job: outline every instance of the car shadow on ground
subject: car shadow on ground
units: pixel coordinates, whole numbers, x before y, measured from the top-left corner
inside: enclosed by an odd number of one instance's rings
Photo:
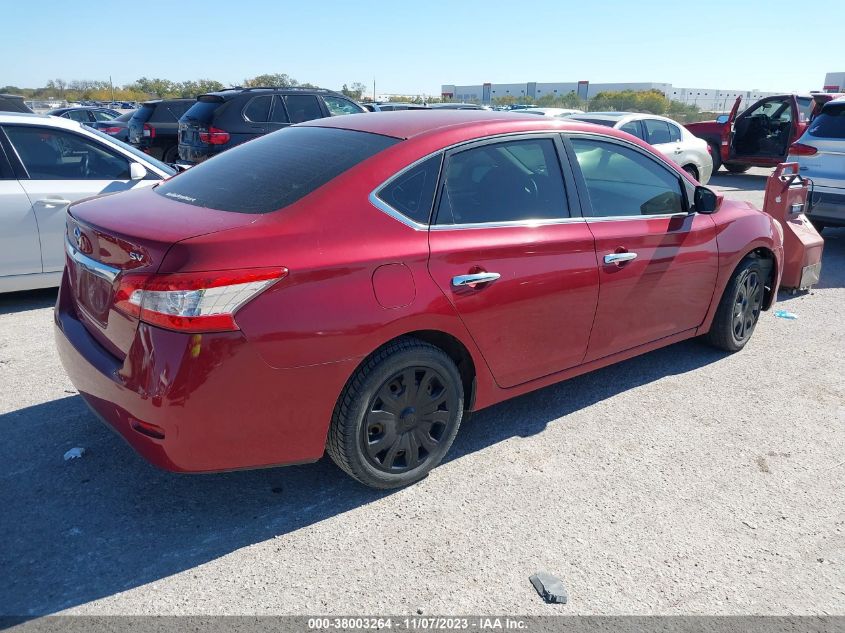
[[[78,394],[0,415],[0,430],[5,436],[0,448],[0,526],[4,535],[0,542],[0,614],[29,617],[48,614],[121,592],[195,567],[239,549],[325,520],[392,494],[363,487],[346,476],[326,458],[312,465],[194,476],[168,474],[147,464],[90,413]],[[542,432],[552,420],[564,425],[569,413],[666,376],[688,372],[724,358],[724,353],[689,340],[520,397],[476,413],[464,423],[447,460],[459,459],[514,436],[529,436]],[[63,453],[76,445],[87,450],[81,459],[63,461]]]
[[[47,289],[6,293],[0,294],[0,314],[10,314],[44,308],[51,307],[56,303],[57,293],[56,287]]]
[[[765,191],[769,173],[763,175],[754,173],[732,174],[723,169],[712,175],[708,185],[718,187],[725,191],[737,191],[745,193],[757,191]]]

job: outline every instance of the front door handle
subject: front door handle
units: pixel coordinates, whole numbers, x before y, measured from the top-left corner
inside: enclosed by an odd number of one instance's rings
[[[37,200],[37,203],[48,207],[52,207],[67,206],[72,202],[70,200],[59,198],[45,198]]]
[[[456,276],[452,278],[452,283],[453,287],[471,286],[478,284],[488,283],[497,280],[502,276],[499,273],[489,272],[480,273]]]
[[[619,264],[633,260],[637,258],[637,253],[633,252],[623,252],[621,253],[615,253],[609,254],[604,256],[604,264]]]

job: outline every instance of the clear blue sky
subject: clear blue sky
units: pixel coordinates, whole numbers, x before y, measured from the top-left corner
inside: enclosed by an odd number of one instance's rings
[[[211,78],[230,84],[261,73],[286,73],[297,79],[333,89],[359,80],[371,87],[375,77],[379,93],[439,94],[442,83],[457,84],[588,80],[592,82],[652,81],[692,87],[801,91],[821,89],[825,72],[845,71],[842,47],[845,1],[729,0],[674,1],[666,0],[580,0],[354,0],[294,1],[142,0],[102,3],[45,0],[15,3],[4,12],[0,52],[0,86],[41,87],[49,78],[113,80],[122,85],[142,76],[180,80]]]

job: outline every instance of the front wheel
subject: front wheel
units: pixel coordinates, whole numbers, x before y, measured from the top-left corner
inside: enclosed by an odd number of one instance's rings
[[[747,172],[751,167],[751,165],[734,164],[730,163],[725,163],[726,170],[731,173],[738,174]]]
[[[420,480],[442,460],[456,436],[463,415],[464,397],[462,381],[455,363],[441,349],[417,339],[409,338],[397,341],[376,352],[359,367],[344,389],[335,408],[327,439],[327,451],[335,463],[348,474],[367,486],[382,489],[402,487]]]
[[[172,146],[165,151],[162,158],[162,162],[170,164],[174,163],[179,159],[178,150],[178,146]]]
[[[730,352],[740,351],[749,340],[756,326],[762,307],[767,276],[762,260],[752,257],[743,260],[737,268],[728,284],[722,297],[709,332],[706,336],[711,345]]]
[[[712,174],[715,175],[719,170],[722,164],[720,149],[719,145],[715,143],[710,143],[710,153],[713,165],[712,170]]]

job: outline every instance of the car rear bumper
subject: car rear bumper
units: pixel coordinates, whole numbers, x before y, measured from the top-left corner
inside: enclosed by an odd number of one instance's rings
[[[55,312],[55,336],[60,359],[70,379],[91,409],[147,460],[160,468],[177,472],[209,472],[307,462],[319,459],[324,451],[326,435],[335,402],[355,364],[355,360],[291,369],[274,369],[265,362],[241,332],[185,334],[140,324],[128,355],[122,361],[107,351],[90,335],[76,315],[66,276],[61,286]]]
[[[813,205],[808,215],[811,220],[833,226],[845,226],[845,190],[841,189],[823,189],[817,186],[813,192]]]
[[[199,147],[180,143],[178,147],[178,153],[181,160],[188,163],[195,164],[202,162],[220,153],[226,149],[228,149],[228,145],[224,146],[206,147]]]

